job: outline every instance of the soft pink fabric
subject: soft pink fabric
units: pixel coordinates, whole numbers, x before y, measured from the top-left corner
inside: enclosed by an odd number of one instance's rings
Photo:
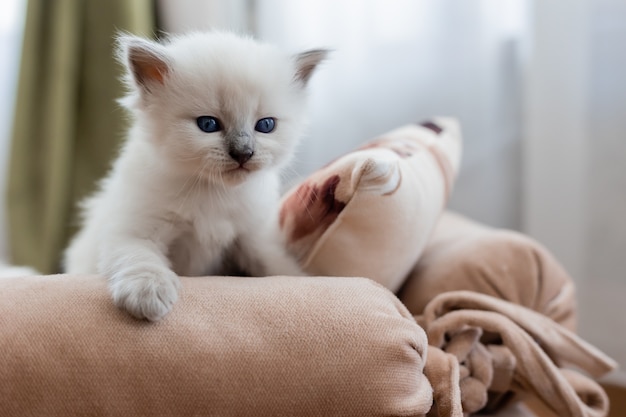
[[[564,365],[576,367],[594,377],[599,377],[615,369],[616,363],[594,347],[545,316],[515,304],[471,291],[456,291],[439,295],[428,304],[423,315],[417,320],[426,329],[430,345],[454,356],[460,365],[460,379],[458,383],[463,412],[472,413],[501,406],[495,399],[509,392],[537,397],[546,406],[561,416],[584,417],[605,417],[609,407],[607,396],[598,383],[581,373],[567,369]],[[446,361],[442,366],[435,361],[430,349],[425,375],[431,375],[430,367],[449,368]],[[439,398],[436,387],[442,383],[429,377],[435,389],[435,399]],[[492,394],[492,401],[488,405],[488,393]],[[453,380],[447,385],[455,385]],[[447,379],[453,378],[449,373]]]
[[[447,211],[439,221],[432,237],[399,295],[429,336],[429,358],[424,369],[435,390],[435,401],[443,403],[446,410],[451,399],[458,398],[465,413],[492,412],[504,409],[519,399],[532,396],[560,416],[599,417],[608,414],[608,401],[603,389],[593,380],[615,368],[615,362],[574,334],[576,308],[573,283],[567,273],[547,250],[529,237],[510,231],[493,229]],[[566,366],[573,366],[583,372],[567,371]],[[432,353],[444,351],[448,356]]]
[[[368,280],[353,278],[226,278],[220,277],[182,278],[181,299],[165,319],[157,323],[136,320],[113,306],[104,279],[92,276],[50,276],[0,279],[0,415],[9,417],[50,416],[357,416],[424,416],[432,406],[432,388],[422,372],[427,346],[425,334],[401,303],[388,290]]]
[[[491,228],[447,210],[441,217],[421,257],[408,277],[400,294],[402,300],[412,313],[421,314],[426,306],[435,296],[448,291],[469,290],[493,296],[535,310],[552,319],[569,329],[575,329],[576,317],[575,287],[569,275],[549,251],[536,241],[520,233],[507,230]]]
[[[305,271],[312,275],[369,277],[396,292],[420,255],[448,198],[458,169],[461,149],[461,136],[458,122],[449,118],[436,118],[420,125],[408,125],[389,132],[331,163],[313,174],[286,195],[282,203],[281,224],[289,249],[299,260]]]

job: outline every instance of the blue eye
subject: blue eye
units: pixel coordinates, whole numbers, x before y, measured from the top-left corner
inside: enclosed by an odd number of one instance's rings
[[[222,130],[222,126],[217,118],[210,116],[201,116],[196,119],[198,127],[204,132],[209,133],[216,132]]]
[[[275,128],[276,122],[274,118],[263,118],[259,120],[258,120],[255,126],[255,130],[261,133],[268,133],[272,132]]]

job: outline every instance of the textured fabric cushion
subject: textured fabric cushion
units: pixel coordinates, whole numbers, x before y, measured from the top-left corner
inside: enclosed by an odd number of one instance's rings
[[[304,270],[312,275],[369,277],[394,291],[398,289],[417,260],[433,229],[450,193],[458,168],[461,149],[460,129],[456,120],[448,118],[436,118],[420,125],[408,125],[389,132],[331,163],[313,174],[285,195],[282,205],[281,224],[289,249],[298,259]]]
[[[139,321],[116,309],[111,303],[104,279],[91,276],[45,276],[0,279],[0,416],[88,416],[309,416],[424,415],[432,405],[431,386],[422,373],[427,342],[423,331],[393,294],[369,280],[353,278],[182,278],[181,298],[167,318],[157,323]]]
[[[542,314],[571,330],[575,330],[576,314],[575,287],[569,275],[548,250],[530,237],[513,231],[490,228],[453,212],[445,212],[441,217],[431,238],[400,293],[400,298],[414,315],[420,315],[428,303],[438,295],[450,291],[468,290],[490,295],[529,308]]]

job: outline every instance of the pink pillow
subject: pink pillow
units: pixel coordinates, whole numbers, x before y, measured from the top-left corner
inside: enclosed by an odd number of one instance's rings
[[[274,277],[245,279],[229,277],[181,278],[181,299],[165,319],[157,323],[136,320],[113,306],[103,277],[77,275],[0,279],[0,415],[14,417],[57,416],[360,416],[374,415],[387,416],[425,415],[432,406],[432,388],[423,373],[427,344],[426,336],[400,301],[385,289],[365,279]]]
[[[425,123],[400,127],[369,142],[360,148],[336,160],[314,173],[284,196],[282,203],[280,222],[289,250],[296,256],[304,270],[311,275],[340,276],[358,276],[370,278],[394,291],[398,290],[420,255],[450,194],[458,170],[461,151],[461,137],[459,125],[455,119],[441,117]]]

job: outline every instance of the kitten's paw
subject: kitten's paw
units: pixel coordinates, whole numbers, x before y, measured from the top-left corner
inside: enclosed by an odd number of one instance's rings
[[[116,306],[128,312],[136,318],[157,321],[164,317],[171,309],[178,297],[178,290],[180,285],[178,277],[170,269],[142,268],[136,268],[131,270],[122,271],[111,278],[110,287],[113,300]]]

